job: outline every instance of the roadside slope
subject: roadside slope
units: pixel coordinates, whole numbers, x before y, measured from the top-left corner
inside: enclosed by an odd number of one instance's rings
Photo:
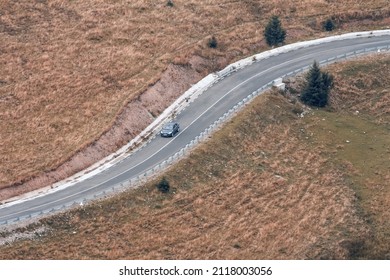
[[[22,233],[38,231],[34,240],[21,240],[2,247],[0,258],[13,259],[247,259],[321,259],[388,258],[390,229],[388,216],[390,159],[379,156],[390,152],[388,133],[388,100],[389,75],[385,75],[377,84],[377,73],[389,72],[389,56],[376,56],[330,66],[328,70],[337,74],[335,90],[332,94],[330,110],[311,110],[302,118],[298,116],[304,108],[274,92],[260,96],[213,136],[165,174],[171,186],[170,194],[160,194],[155,187],[160,178],[136,190],[129,191],[118,197],[46,219],[41,223],[16,231]],[[365,87],[356,87],[353,94],[349,93],[358,76],[364,76]],[[370,173],[361,164],[364,159],[376,169]],[[355,106],[368,109],[357,115]],[[371,113],[370,104],[378,106]],[[385,122],[378,122],[378,113]]]
[[[173,8],[167,7],[165,1],[117,1],[110,3],[103,1],[28,1],[24,0],[17,3],[2,2],[0,20],[1,51],[0,58],[0,117],[0,199],[41,187],[62,179],[86,167],[114,151],[136,135],[179,95],[187,88],[206,74],[222,67],[237,58],[257,52],[265,47],[261,31],[270,14],[279,14],[288,30],[288,43],[294,41],[321,35],[323,20],[330,16],[334,18],[340,31],[351,31],[388,26],[390,9],[386,0],[373,0],[360,3],[355,1],[327,4],[322,1],[291,1],[287,4],[283,1],[212,1],[176,1]],[[207,49],[207,39],[215,34],[220,46],[215,50]]]

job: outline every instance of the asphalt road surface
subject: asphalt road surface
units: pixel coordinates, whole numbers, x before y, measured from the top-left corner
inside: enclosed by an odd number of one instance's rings
[[[53,211],[66,208],[64,204],[68,206],[80,203],[87,197],[92,197],[96,194],[110,189],[117,184],[125,182],[142,174],[159,164],[176,153],[207,128],[225,113],[251,93],[272,81],[290,72],[312,65],[314,60],[320,62],[332,57],[368,48],[387,47],[390,43],[390,36],[384,36],[366,38],[356,37],[358,38],[331,42],[292,51],[268,58],[255,63],[232,74],[214,85],[196,99],[176,117],[176,121],[180,123],[181,131],[173,138],[167,138],[155,137],[144,147],[110,168],[90,178],[66,188],[18,203],[7,204],[0,206],[0,226],[28,219]]]

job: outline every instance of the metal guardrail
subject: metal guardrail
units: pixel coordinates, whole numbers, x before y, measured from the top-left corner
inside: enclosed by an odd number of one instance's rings
[[[54,191],[76,183],[80,181],[88,178],[97,172],[101,172],[121,161],[131,153],[142,148],[153,139],[155,132],[159,130],[163,124],[173,116],[178,113],[205,91],[216,83],[238,70],[257,62],[280,54],[307,47],[335,41],[366,37],[367,38],[377,36],[390,35],[390,30],[377,30],[373,31],[367,31],[350,33],[322,38],[309,41],[299,42],[269,50],[238,61],[228,66],[224,69],[216,73],[210,74],[189,89],[164,111],[157,119],[126,145],[114,153],[84,170],[60,182],[53,184],[50,191]]]
[[[197,136],[192,140],[183,148],[167,159],[147,171],[143,174],[122,183],[111,189],[114,189],[137,185],[141,184],[146,179],[158,172],[164,170],[175,162],[187,155],[190,150],[199,143],[210,136],[218,127],[229,119],[236,113],[241,110],[243,106],[268,89],[270,89],[274,84],[274,80],[265,85],[250,94],[230,109],[222,116]],[[381,51],[390,51],[390,44],[384,48],[370,48],[348,53],[327,59],[319,62],[320,65],[326,65],[344,59],[348,59],[370,53]],[[306,66],[284,75],[279,78],[283,78],[307,71],[310,66]]]
[[[43,215],[57,213],[64,210],[73,208],[84,205],[90,201],[106,197],[128,189],[136,187],[147,181],[150,177],[154,176],[158,173],[165,170],[174,163],[181,159],[188,154],[190,150],[210,136],[213,132],[236,113],[241,110],[243,106],[262,93],[274,85],[274,80],[273,80],[250,94],[230,109],[222,116],[187,144],[186,146],[167,159],[141,174],[135,177],[117,184],[108,189],[80,200],[69,203],[43,211],[39,211],[28,215],[1,222],[0,225],[7,225],[16,223],[21,221],[38,217]],[[378,47],[367,48],[330,58],[319,62],[320,65],[327,65],[344,59],[348,59],[376,52],[390,51],[390,44],[385,47],[377,48]],[[307,71],[310,66],[306,66],[295,70],[284,75],[278,78],[289,77]],[[215,83],[226,77],[232,73],[231,71],[237,71],[237,67],[232,67],[230,72],[226,71],[213,82],[207,88],[211,86]],[[203,87],[202,92],[206,90]],[[252,60],[256,62],[260,60]]]

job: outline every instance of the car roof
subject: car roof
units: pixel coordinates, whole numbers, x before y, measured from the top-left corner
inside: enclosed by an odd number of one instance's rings
[[[177,122],[170,122],[166,124],[165,123],[164,127],[171,127],[177,124]]]
[[[166,128],[172,128],[179,123],[175,122],[168,122],[170,123],[166,123],[163,127],[163,129]]]

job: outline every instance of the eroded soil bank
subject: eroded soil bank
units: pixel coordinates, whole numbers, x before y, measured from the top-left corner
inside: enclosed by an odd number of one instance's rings
[[[113,152],[133,138],[174,100],[194,83],[207,74],[222,68],[229,63],[265,49],[262,31],[270,14],[279,14],[287,31],[286,43],[350,31],[365,30],[387,27],[390,23],[388,3],[384,0],[371,0],[364,3],[353,1],[344,1],[330,4],[322,1],[254,1],[175,1],[175,7],[171,9],[161,2],[139,0],[104,3],[89,1],[73,1],[65,4],[61,1],[31,1],[23,0],[16,3],[3,2],[0,17],[0,62],[3,66],[0,70],[0,149],[0,201],[30,191],[46,186],[65,178],[87,167]],[[329,17],[333,18],[337,27],[333,33],[324,32],[322,22]],[[207,41],[213,34],[218,39],[218,49],[207,48]]]
[[[63,164],[53,170],[39,174],[33,178],[26,178],[22,182],[10,185],[0,190],[0,200],[5,200],[12,197],[44,187],[64,179],[86,168],[117,150],[131,140],[144,129],[175,100],[189,88],[217,65],[221,68],[227,64],[227,59],[223,58],[217,58],[214,60],[210,60],[197,56],[193,56],[186,65],[180,65],[172,64],[165,70],[160,79],[136,99],[126,104],[115,121],[110,128],[106,131],[95,141],[91,144],[79,150]]]

